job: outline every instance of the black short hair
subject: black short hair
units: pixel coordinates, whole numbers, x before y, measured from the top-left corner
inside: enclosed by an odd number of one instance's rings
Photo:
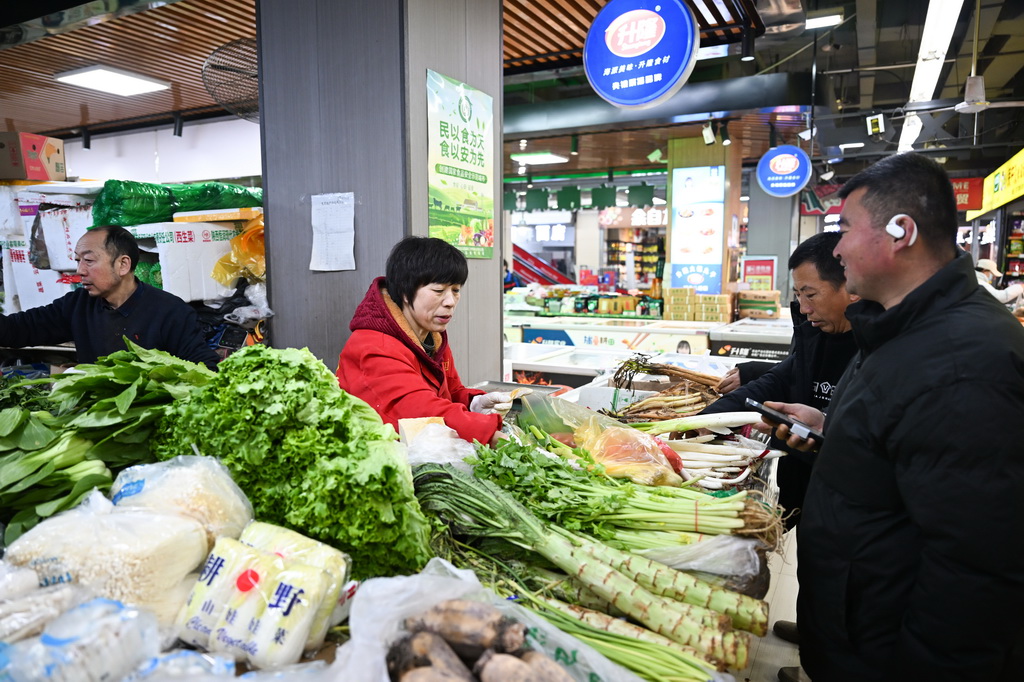
[[[859,188],[867,188],[862,203],[881,230],[895,214],[904,213],[913,218],[926,244],[935,255],[945,257],[958,248],[956,243],[958,224],[955,194],[948,176],[940,164],[923,155],[907,152],[889,156],[864,169],[844,184],[838,195],[844,199]]]
[[[845,271],[839,260],[832,255],[841,237],[841,233],[834,231],[815,234],[799,244],[793,252],[788,261],[788,266],[791,271],[807,262],[813,263],[821,279],[831,284],[837,289],[846,283]]]
[[[114,261],[122,255],[130,257],[130,272],[134,272],[140,258],[140,251],[135,237],[123,227],[114,225],[103,225],[90,228],[90,232],[104,232],[106,235],[104,243],[104,248]]]
[[[406,303],[411,305],[419,288],[432,283],[464,285],[468,277],[468,264],[464,255],[454,246],[440,239],[424,237],[411,236],[403,239],[392,248],[386,263],[385,279],[389,295],[400,307]]]

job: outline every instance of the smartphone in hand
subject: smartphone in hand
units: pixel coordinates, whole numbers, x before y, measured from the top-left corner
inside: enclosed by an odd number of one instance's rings
[[[747,406],[773,421],[779,424],[784,424],[788,426],[792,434],[804,440],[811,438],[815,439],[819,446],[824,442],[824,437],[822,433],[799,421],[777,410],[768,407],[757,401],[750,398],[746,398],[745,402]]]

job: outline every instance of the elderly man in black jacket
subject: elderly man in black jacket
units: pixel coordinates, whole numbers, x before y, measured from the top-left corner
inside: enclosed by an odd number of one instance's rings
[[[824,432],[824,442],[815,462],[798,530],[798,610],[802,665],[814,682],[890,680],[985,681],[1021,679],[1020,644],[1024,637],[1024,545],[1018,538],[1024,523],[1024,462],[1018,426],[1024,410],[1024,328],[977,283],[970,256],[956,247],[957,219],[954,192],[943,168],[924,156],[908,153],[890,156],[854,176],[842,189],[841,239],[834,252],[845,268],[848,290],[864,299],[847,308],[859,350],[835,392],[827,419],[810,407],[783,403],[770,404]],[[776,433],[795,447],[808,447],[781,425]]]

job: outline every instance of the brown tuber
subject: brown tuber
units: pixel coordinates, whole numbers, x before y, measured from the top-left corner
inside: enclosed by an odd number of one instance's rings
[[[409,677],[413,670],[428,668],[441,677],[415,677],[411,679],[438,679],[474,682],[475,678],[451,647],[439,636],[433,632],[421,631],[405,637],[394,643],[388,653],[386,659],[389,675],[392,681],[409,682]]]
[[[526,651],[521,656],[521,660],[527,663],[533,672],[534,678],[537,682],[574,682],[573,677],[561,666],[552,659],[543,653],[538,651]]]
[[[491,649],[483,653],[474,667],[474,671],[482,682],[542,682],[543,678],[536,675],[530,665],[515,656],[509,654],[497,653]]]
[[[421,615],[408,618],[404,624],[406,629],[415,632],[424,630],[438,634],[465,660],[476,660],[484,650],[491,649],[503,653],[514,653],[520,651],[525,643],[526,627],[502,615],[498,609],[486,603],[466,600],[448,600],[437,605]]]

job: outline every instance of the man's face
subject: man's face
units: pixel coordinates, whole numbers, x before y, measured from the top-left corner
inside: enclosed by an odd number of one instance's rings
[[[880,278],[884,273],[884,267],[891,254],[892,237],[875,225],[871,215],[864,206],[862,202],[867,189],[862,187],[849,195],[844,202],[839,224],[842,236],[832,254],[839,259],[845,270],[847,292],[871,300],[879,300],[880,288],[885,282]]]
[[[75,254],[78,265],[76,272],[82,279],[81,283],[89,295],[104,298],[116,290],[130,270],[130,259],[125,255],[114,260],[104,247],[106,236],[105,232],[87,232],[76,245]]]
[[[850,331],[850,321],[845,317],[845,311],[851,300],[845,286],[841,285],[837,288],[831,283],[821,279],[816,265],[810,262],[805,262],[792,271],[793,286],[802,314],[806,315],[811,325],[826,333],[838,334]]]

